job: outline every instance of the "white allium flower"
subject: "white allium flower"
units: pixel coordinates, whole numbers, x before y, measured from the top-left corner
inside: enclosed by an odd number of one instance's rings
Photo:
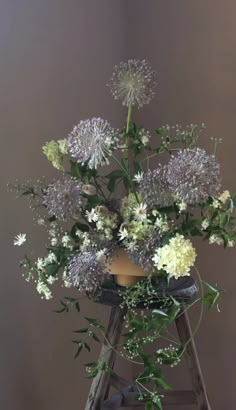
[[[189,239],[185,239],[183,235],[176,234],[176,236],[170,239],[169,243],[162,247],[158,248],[153,258],[154,263],[158,269],[164,269],[168,273],[169,277],[173,277],[177,279],[182,276],[188,276],[191,268],[194,264],[196,257],[196,252],[192,244]]]
[[[140,183],[141,182],[143,178],[144,172],[140,171],[142,172],[137,172],[139,173],[135,174],[133,180],[138,183]]]
[[[143,220],[146,219],[147,215],[147,205],[143,203],[139,204],[134,210],[135,218],[139,220]]]
[[[206,230],[209,226],[210,222],[207,218],[203,220],[201,226],[203,230]]]
[[[17,246],[22,246],[22,245],[26,240],[26,234],[19,234],[15,236],[14,241],[14,245]]]
[[[212,234],[209,239],[209,244],[212,244],[223,245],[224,243],[223,239],[217,235],[213,234]]]
[[[83,165],[83,164],[87,163],[90,169],[95,169],[100,165],[105,165],[110,164],[107,157],[112,154],[112,150],[117,146],[119,139],[118,131],[115,131],[107,121],[100,118],[92,118],[81,122],[76,126],[74,128],[68,137],[69,152],[75,160]]]
[[[219,199],[223,204],[227,202],[227,199],[228,201],[231,197],[230,192],[227,190],[226,190],[218,197],[218,201]]]
[[[93,222],[97,222],[99,218],[98,214],[95,209],[96,208],[92,208],[90,212],[88,211],[85,212],[85,215],[88,221],[88,222],[92,223]]]
[[[39,294],[43,296],[41,297],[47,300],[51,299],[52,297],[52,293],[51,291],[45,283],[41,280],[39,280],[37,284],[37,287],[36,287]]]
[[[127,107],[131,105],[139,108],[151,101],[154,95],[154,89],[156,85],[155,77],[155,73],[152,69],[150,65],[144,60],[139,60],[131,59],[126,62],[122,62],[117,66],[115,66],[113,74],[109,83],[110,88],[112,93],[115,100],[121,100],[123,105]]]

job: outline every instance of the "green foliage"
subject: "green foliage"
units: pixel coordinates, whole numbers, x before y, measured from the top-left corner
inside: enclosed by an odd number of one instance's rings
[[[218,312],[220,312],[219,304],[219,300],[221,293],[217,288],[215,288],[211,285],[206,282],[202,282],[206,285],[207,291],[204,295],[202,299],[203,303],[208,306],[209,309],[211,309],[215,306]]]

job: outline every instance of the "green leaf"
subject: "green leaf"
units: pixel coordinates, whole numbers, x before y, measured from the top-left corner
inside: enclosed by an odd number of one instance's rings
[[[101,342],[97,335],[93,332],[92,331],[91,335],[93,339],[94,341],[95,339],[95,341],[100,343]]]
[[[91,318],[85,317],[85,318],[89,323],[91,325],[104,331],[105,331],[105,327],[103,326],[99,320]]]
[[[77,222],[77,223],[74,224],[71,230],[71,235],[73,239],[78,241],[79,239],[77,235],[76,236],[76,231],[79,230],[83,232],[88,232],[89,230],[89,226],[85,224]]]
[[[153,402],[152,401],[148,401],[147,403],[146,401],[145,410],[153,410],[154,409]]]
[[[76,333],[86,333],[88,330],[88,328],[81,328],[72,332]]]
[[[85,348],[86,348],[89,353],[91,350],[90,346],[85,342],[83,343]]]
[[[155,129],[156,134],[162,136],[163,138],[166,134],[166,131],[162,128],[159,128]]]
[[[139,173],[142,172],[142,168],[138,162],[135,161],[133,162],[135,173]]]
[[[79,311],[80,313],[80,305],[78,301],[75,303],[75,307],[78,313]]]
[[[46,275],[49,276],[55,276],[57,273],[60,267],[61,266],[55,263],[50,263],[52,264],[48,264],[46,267]]]
[[[80,345],[74,357],[75,358],[77,358],[81,352],[83,348],[83,345]]]
[[[168,314],[163,311],[158,309],[154,309],[153,311],[152,309],[152,313],[157,314],[161,316],[163,316],[167,318],[169,318]]]
[[[219,290],[215,288],[211,285],[206,282],[204,282],[208,290],[208,292],[203,296],[202,301],[204,304],[208,305],[209,310],[215,306],[216,306],[218,312],[220,312],[219,304],[220,292]]]
[[[123,178],[123,183],[126,189],[127,189],[128,191],[131,186],[129,178],[125,175]]]

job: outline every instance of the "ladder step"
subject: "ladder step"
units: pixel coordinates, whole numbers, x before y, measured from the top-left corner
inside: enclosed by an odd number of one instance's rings
[[[143,407],[143,402],[138,399],[138,393],[130,391],[131,387],[127,387],[129,388],[124,389],[120,392],[115,394],[108,400],[104,401],[101,407],[101,410],[116,410],[123,407],[135,406],[136,407]],[[163,406],[167,406],[176,405],[174,406],[183,405],[188,405],[197,404],[197,400],[193,391],[172,391],[174,392],[169,392],[165,394],[164,398],[162,400]]]

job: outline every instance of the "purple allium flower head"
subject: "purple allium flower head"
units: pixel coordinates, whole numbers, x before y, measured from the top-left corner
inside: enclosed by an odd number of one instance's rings
[[[67,216],[71,216],[75,214],[79,211],[85,206],[87,201],[84,197],[82,188],[83,184],[75,178],[71,177],[66,177],[61,181],[59,180],[48,185],[44,198],[44,204],[48,210],[49,216],[54,216],[58,219],[64,220]]]
[[[179,151],[176,156],[172,156],[167,166],[167,178],[171,191],[177,200],[183,201],[187,204],[193,205],[204,202],[211,196],[215,196],[220,188],[220,166],[214,155],[208,155],[204,149],[196,148],[192,149],[187,149]]]
[[[133,250],[129,250],[128,253],[129,257],[134,263],[143,268],[146,272],[151,273],[153,273],[152,272],[154,268],[154,264],[152,259],[157,248],[161,246],[161,238],[159,230],[155,230],[148,239],[144,241],[139,241],[136,245],[138,246]]]
[[[69,264],[68,270],[68,274],[69,280],[73,286],[77,287],[79,291],[83,292],[84,291],[92,293],[96,288],[101,286],[108,275],[109,274],[106,269],[105,264],[103,260],[98,258],[95,250],[91,250],[75,255]]]
[[[116,146],[119,140],[118,132],[113,129],[109,123],[109,122],[100,118],[93,118],[81,122],[76,126],[74,128],[68,137],[68,145],[71,156],[78,162],[82,164],[87,163],[90,169],[95,169],[100,165],[109,164],[108,157]]]
[[[173,204],[173,197],[170,191],[166,178],[166,167],[161,165],[156,169],[152,170],[148,170],[144,175],[139,185],[139,191],[142,197],[145,204],[150,208],[155,207],[153,206],[165,207],[169,206]]]
[[[154,95],[154,88],[156,85],[155,77],[155,73],[152,69],[150,65],[144,60],[139,60],[131,59],[126,62],[122,62],[117,66],[115,66],[113,74],[108,85],[110,88],[113,96],[115,100],[121,99],[123,105],[128,107],[129,105],[136,106],[139,108],[146,104],[150,103]]]

